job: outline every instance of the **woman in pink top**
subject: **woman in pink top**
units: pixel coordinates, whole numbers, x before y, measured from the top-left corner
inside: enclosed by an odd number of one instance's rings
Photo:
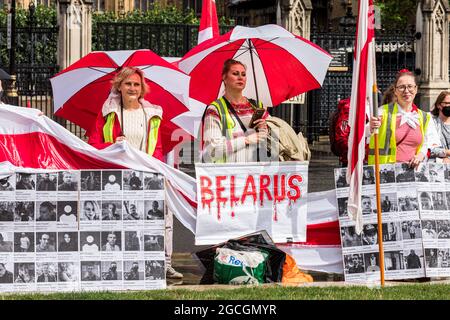
[[[440,146],[440,142],[436,130],[435,125],[431,118],[430,114],[419,109],[413,102],[417,92],[417,85],[416,80],[412,72],[405,69],[400,71],[397,75],[393,85],[394,89],[395,102],[381,106],[378,111],[379,117],[372,117],[369,124],[371,133],[373,133],[374,129],[379,128],[379,144],[380,164],[386,163],[405,162],[412,167],[416,167],[428,157],[429,151]],[[372,135],[369,147],[369,164],[373,164],[374,137]]]

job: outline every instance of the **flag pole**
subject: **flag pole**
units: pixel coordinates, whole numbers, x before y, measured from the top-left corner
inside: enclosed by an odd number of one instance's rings
[[[376,189],[376,200],[377,210],[378,236],[379,254],[380,274],[380,278],[381,286],[384,287],[385,283],[384,257],[383,241],[382,224],[381,196],[380,189],[380,179],[379,156],[379,147],[378,130],[376,130],[374,134],[375,152],[375,167]],[[374,83],[373,88],[373,104],[374,108],[373,113],[375,117],[378,117],[378,94],[377,85],[378,84]]]

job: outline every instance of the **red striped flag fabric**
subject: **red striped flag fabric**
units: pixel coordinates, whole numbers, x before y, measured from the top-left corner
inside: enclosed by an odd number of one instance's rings
[[[350,102],[350,107],[349,122],[350,130],[348,156],[347,181],[349,184],[349,190],[348,207],[349,217],[356,222],[356,233],[362,232],[362,218],[361,199],[363,164],[365,156],[365,129],[366,115],[370,115],[373,106],[372,91],[373,84],[375,83],[375,54],[374,13],[373,0],[360,0],[357,26],[353,69],[352,88]]]
[[[198,45],[206,40],[219,36],[218,20],[217,16],[215,0],[203,0],[202,5],[202,11],[199,30],[198,41]]]

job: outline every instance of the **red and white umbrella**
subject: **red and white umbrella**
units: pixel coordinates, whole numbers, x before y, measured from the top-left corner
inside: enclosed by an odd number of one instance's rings
[[[326,75],[332,56],[313,43],[301,37],[294,35],[278,25],[266,25],[254,28],[238,26],[224,35],[206,41],[193,48],[178,63],[179,68],[191,76],[190,97],[208,104],[222,95],[224,90],[221,74],[224,61],[231,58],[241,61],[247,66],[247,85],[243,94],[247,97],[259,100],[266,106],[275,106],[295,96],[313,89],[320,88]]]
[[[163,108],[163,120],[161,126],[163,137],[163,150],[165,154],[178,142],[171,139],[172,132],[178,128],[171,120],[180,114],[189,111],[189,87],[190,77],[182,72],[174,66],[149,50],[134,50],[132,51],[118,51],[92,52],[62,71],[51,79],[54,101],[54,113],[78,125],[87,130],[87,136],[94,125],[96,118],[109,94],[111,89],[111,81],[119,70],[123,67],[137,67],[143,71],[151,91],[144,97],[152,103],[159,105]]]

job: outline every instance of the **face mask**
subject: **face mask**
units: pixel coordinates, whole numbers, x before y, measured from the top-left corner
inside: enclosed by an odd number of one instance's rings
[[[443,109],[441,110],[444,116],[449,117],[450,117],[450,107],[443,107],[445,108],[441,108]]]

